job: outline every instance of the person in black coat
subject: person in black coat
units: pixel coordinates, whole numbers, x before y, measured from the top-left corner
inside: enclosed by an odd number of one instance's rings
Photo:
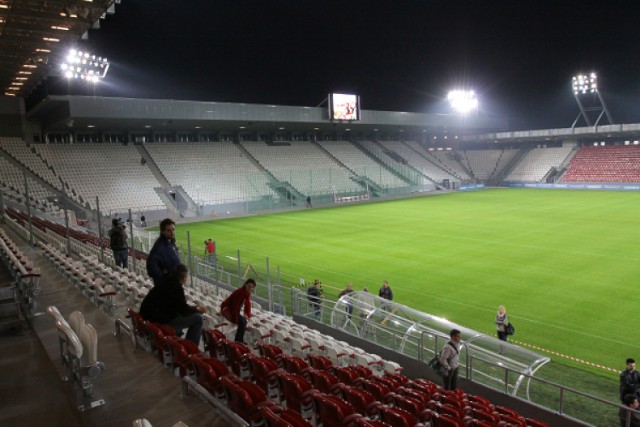
[[[203,326],[202,313],[206,313],[206,308],[201,306],[191,306],[187,304],[183,286],[189,278],[188,270],[186,266],[179,264],[174,271],[161,279],[150,291],[143,300],[140,309],[140,314],[146,321],[168,324],[179,334],[183,329],[188,328],[186,338],[199,345]]]
[[[148,255],[146,267],[148,275],[152,278],[155,285],[167,274],[174,270],[180,262],[176,245],[175,236],[175,222],[169,218],[163,220],[160,224],[161,233]]]

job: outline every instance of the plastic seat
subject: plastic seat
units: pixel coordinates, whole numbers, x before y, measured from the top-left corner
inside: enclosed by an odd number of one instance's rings
[[[307,354],[307,358],[309,361],[310,366],[316,369],[323,370],[331,370],[329,369],[334,366],[331,360],[324,356],[312,353]]]
[[[201,354],[191,354],[189,357],[196,382],[206,389],[208,391],[215,397],[220,397],[224,394],[220,383],[220,378],[229,374],[228,368],[221,362],[215,358],[207,357]]]
[[[258,342],[257,345],[259,352],[261,356],[269,358],[279,363],[283,354],[283,349],[273,344],[262,343]]]
[[[284,408],[277,406],[269,406],[263,405],[258,408],[258,411],[263,418],[266,427],[311,427],[311,423],[303,418],[299,413],[293,410]]]
[[[303,359],[299,357],[286,354],[282,354],[281,359],[284,370],[290,373],[293,373],[303,375],[303,372],[310,366]]]
[[[222,360],[224,359],[224,350],[222,347],[222,341],[227,339],[225,335],[220,331],[216,329],[211,329],[205,328],[202,332],[202,337],[204,345],[205,351],[212,357]]]
[[[405,410],[412,414],[418,414],[426,408],[426,404],[418,400],[414,399],[410,397],[400,395],[393,392],[391,392],[384,396],[383,402]]]
[[[378,400],[382,400],[383,398],[390,390],[384,385],[376,383],[368,379],[360,378],[354,381],[354,385],[359,387],[370,393]]]
[[[323,426],[340,426],[345,418],[350,415],[355,413],[355,409],[347,402],[337,396],[320,393],[315,393],[311,395],[314,403],[316,420],[319,420]]]
[[[267,358],[255,355],[251,353],[245,354],[245,359],[249,365],[249,369],[257,385],[261,387],[267,394],[270,398],[278,396],[278,386],[276,378],[271,374],[279,368],[278,364],[272,360]]]
[[[366,414],[368,406],[376,400],[372,394],[364,390],[354,386],[350,386],[342,383],[338,383],[333,386],[331,390],[333,394],[341,397],[352,405],[357,412],[361,414]]]
[[[222,343],[227,364],[230,366],[233,373],[241,377],[241,362],[244,355],[250,352],[249,348],[243,344],[227,340],[223,340]],[[249,375],[248,372],[242,372],[243,376]]]
[[[312,368],[308,368],[304,371],[304,375],[309,379],[313,386],[315,388],[321,392],[329,394],[333,385],[338,383],[338,379],[332,374],[326,371],[319,370]]]
[[[180,377],[182,378],[190,372],[192,363],[189,356],[193,354],[200,354],[200,351],[197,345],[191,341],[174,336],[166,336],[164,342],[171,357],[171,369],[177,369]]]
[[[231,376],[223,376],[220,380],[227,399],[227,406],[245,420],[250,422],[252,412],[256,410],[260,404],[266,403],[266,395],[262,389],[256,385],[248,381],[243,381]]]
[[[387,423],[395,427],[413,427],[418,424],[418,420],[414,415],[403,409],[397,407],[387,406],[379,402],[378,402],[371,405],[369,411],[369,415],[376,416],[382,421]]]
[[[273,371],[277,379],[281,397],[286,403],[287,408],[300,412],[305,401],[303,394],[312,388],[311,383],[305,378],[296,374],[291,374],[281,370]]]

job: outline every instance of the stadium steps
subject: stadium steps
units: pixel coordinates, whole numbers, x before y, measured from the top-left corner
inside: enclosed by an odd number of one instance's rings
[[[362,152],[370,158],[374,160],[375,162],[395,176],[408,184],[412,185],[416,184],[403,174],[398,171],[373,152],[369,150],[366,146],[356,141],[349,141]]]
[[[156,179],[163,188],[167,188],[172,185],[162,172],[150,154],[142,144],[135,144],[136,150],[140,153],[142,158],[146,160],[146,166]]]
[[[342,167],[349,171],[352,175],[357,175],[356,173],[332,154],[329,151],[316,141],[310,141],[311,144],[315,146],[321,151],[323,152],[331,159],[337,164]]]
[[[491,180],[491,183],[498,184],[502,182],[506,176],[508,176],[513,170],[527,155],[531,150],[528,148],[522,148],[501,170],[497,171],[497,172]]]

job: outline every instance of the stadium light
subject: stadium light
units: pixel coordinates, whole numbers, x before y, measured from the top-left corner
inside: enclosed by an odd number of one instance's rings
[[[572,126],[572,129],[583,119],[587,126],[598,126],[603,117],[606,117],[610,125],[614,123],[611,115],[605,103],[598,86],[598,75],[594,72],[587,74],[578,74],[572,77],[571,81],[573,94],[580,111]]]
[[[452,108],[457,112],[461,114],[466,114],[473,110],[477,110],[478,106],[478,100],[476,95],[473,90],[453,90],[448,93],[447,98]]]
[[[106,57],[98,57],[87,52],[71,49],[65,59],[61,66],[64,76],[68,78],[81,79],[94,83],[98,82],[106,76],[109,67],[109,63]]]
[[[572,77],[572,88],[575,96],[577,95],[597,92],[597,75],[594,73],[587,75],[582,74]]]

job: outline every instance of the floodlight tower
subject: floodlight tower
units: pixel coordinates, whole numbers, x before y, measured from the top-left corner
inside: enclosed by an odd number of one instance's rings
[[[597,76],[595,72],[588,75],[582,74],[577,75],[572,78],[572,88],[575,99],[581,111],[573,123],[572,130],[582,117],[588,126],[597,127],[603,116],[606,115],[609,124],[614,124],[612,117],[606,105],[598,88]],[[598,114],[594,123],[589,114],[587,114],[593,112]]]
[[[477,114],[478,108],[478,98],[473,90],[453,90],[448,93],[447,98],[453,110],[460,114],[465,115],[474,110],[475,110]]]

